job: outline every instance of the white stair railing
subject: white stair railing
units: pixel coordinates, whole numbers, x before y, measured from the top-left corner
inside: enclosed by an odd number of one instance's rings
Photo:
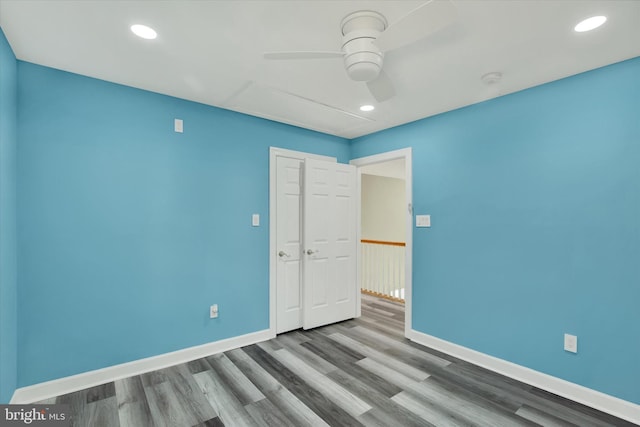
[[[405,279],[404,275],[405,269],[405,243],[401,242],[393,242],[362,239],[361,244],[361,290],[371,293],[404,300],[404,295]]]

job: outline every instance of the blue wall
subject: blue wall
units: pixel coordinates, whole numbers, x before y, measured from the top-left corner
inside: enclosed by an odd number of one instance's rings
[[[88,78],[19,61],[18,233],[19,309],[19,386],[23,386],[270,328],[268,312],[268,233],[269,145],[334,156],[348,162],[349,146],[346,140],[182,100]],[[220,318],[208,319],[209,304],[219,303]],[[174,117],[184,119],[184,134],[173,132]],[[251,227],[251,214],[260,213],[262,227]]]
[[[16,387],[17,365],[17,274],[16,251],[16,178],[17,120],[17,64],[16,59],[1,29],[0,30],[0,403],[7,403],[11,398]]]
[[[638,58],[361,138],[352,141],[352,158],[413,146],[413,201],[416,214],[432,214],[432,229],[414,229],[413,329],[640,404],[640,139],[640,58]],[[578,335],[579,354],[563,352],[563,333]]]

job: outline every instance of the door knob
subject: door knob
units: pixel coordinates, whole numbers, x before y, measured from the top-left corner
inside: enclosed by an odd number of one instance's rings
[[[279,251],[278,256],[282,258],[283,257],[290,257],[290,255],[283,251]]]
[[[307,255],[311,255],[315,253],[320,252],[316,250],[316,251],[310,249],[309,248],[306,252]]]

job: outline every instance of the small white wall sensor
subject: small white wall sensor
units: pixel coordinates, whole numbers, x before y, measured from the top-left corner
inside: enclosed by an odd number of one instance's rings
[[[183,133],[183,120],[181,119],[175,119],[174,122],[174,128],[175,132],[179,133]]]

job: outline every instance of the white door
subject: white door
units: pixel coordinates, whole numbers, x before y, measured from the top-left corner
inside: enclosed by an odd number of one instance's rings
[[[356,193],[357,178],[355,166],[305,158],[303,170],[303,233],[304,249],[302,300],[302,316],[304,330],[356,317],[357,299],[357,279],[356,275],[357,261],[357,249],[356,230],[357,226]]]
[[[300,185],[302,160],[278,156],[276,160],[277,175],[276,180],[276,213],[277,229],[276,236],[277,260],[276,270],[277,280],[276,303],[277,309],[276,326],[276,333],[281,333],[302,327],[301,306],[301,229],[300,224],[301,212]]]

